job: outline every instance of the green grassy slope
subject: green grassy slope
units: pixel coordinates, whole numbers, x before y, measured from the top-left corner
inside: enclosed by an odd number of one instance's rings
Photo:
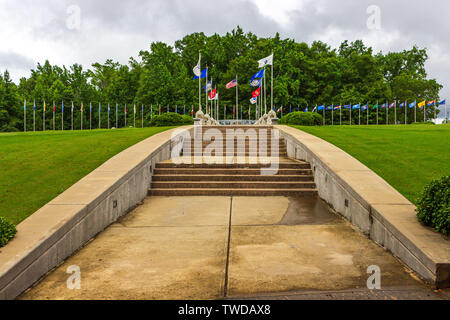
[[[393,125],[389,126],[340,126],[312,127],[294,126],[297,128],[317,136],[339,147],[366,165],[383,178],[412,202],[416,203],[418,197],[427,183],[434,179],[450,174],[450,125]]]
[[[0,134],[0,215],[17,224],[62,192],[116,154],[142,140],[169,128],[145,128],[143,129],[132,129],[55,132],[51,131],[32,133],[10,133]]]

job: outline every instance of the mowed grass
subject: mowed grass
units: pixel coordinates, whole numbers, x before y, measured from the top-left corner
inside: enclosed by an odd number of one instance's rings
[[[130,129],[56,132],[52,131],[33,133],[8,133],[0,134],[0,215],[17,224],[113,156],[144,139],[170,128],[145,128],[141,129]]]
[[[379,175],[412,202],[416,203],[426,184],[433,180],[450,174],[450,125],[391,125],[389,126],[336,126],[314,127],[294,126],[298,128],[319,137],[337,146],[357,159]]]

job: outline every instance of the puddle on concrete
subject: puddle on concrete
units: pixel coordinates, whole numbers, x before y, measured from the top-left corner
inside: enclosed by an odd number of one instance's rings
[[[288,209],[282,219],[275,225],[320,225],[334,223],[341,221],[340,217],[333,213],[326,203],[318,197],[300,197],[298,198],[290,197]]]

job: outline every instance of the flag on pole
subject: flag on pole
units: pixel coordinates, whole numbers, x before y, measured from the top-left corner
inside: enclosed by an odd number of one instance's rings
[[[205,91],[205,92],[209,92],[212,88],[212,79],[203,87]]]
[[[446,100],[443,100],[439,102],[439,105],[445,105],[446,104]]]
[[[33,110],[36,110],[36,105],[34,100],[33,105]]]
[[[237,86],[237,78],[236,78],[230,82],[226,85],[226,89],[230,89]]]
[[[354,110],[360,109],[360,104],[355,104],[357,105],[353,105],[352,108]]]
[[[200,77],[202,79],[206,78],[208,68],[205,69],[201,72]],[[194,80],[199,79],[199,76],[196,75],[193,79]]]
[[[399,107],[400,108],[402,108],[406,106],[406,102],[404,102],[400,104]]]
[[[192,104],[191,114],[193,117],[194,113],[194,107]]]
[[[436,104],[436,100],[431,100],[433,101],[428,101],[427,104],[427,106],[434,106]]]
[[[334,110],[338,110],[342,108],[340,107],[342,106],[338,105],[334,107]]]
[[[387,103],[383,104],[379,107],[382,108],[386,108],[387,107]]]
[[[320,111],[324,110],[325,106],[326,105],[320,105],[322,106],[318,106],[317,109],[319,111]]]
[[[199,57],[199,60],[197,64],[193,69],[193,72],[194,74],[197,78],[200,77],[201,73],[201,68],[200,70],[201,66],[200,65],[201,61],[201,57]]]
[[[426,101],[422,101],[424,102],[420,102],[417,106],[420,108],[421,108],[425,106]]]
[[[367,110],[369,107],[369,105],[367,104],[361,107],[362,112],[363,111]]]
[[[344,109],[351,109],[352,106],[350,105],[344,105]]]
[[[390,108],[396,107],[396,102],[393,102],[393,103],[389,105],[389,109]]]
[[[282,112],[283,110],[283,106],[282,106],[276,111],[278,112]]]
[[[46,104],[44,100],[43,109],[44,114],[46,110]]]
[[[257,102],[257,97],[253,97],[250,99],[250,103],[252,104],[256,104]]]
[[[252,93],[252,98],[255,98],[259,96],[261,92],[261,87],[260,87],[253,92]]]
[[[250,85],[254,87],[256,86],[260,86],[261,81],[257,79],[260,79],[264,77],[264,70],[266,69],[261,69],[259,72],[254,75],[253,76],[250,81]]]
[[[262,68],[268,65],[272,65],[273,63],[273,54],[269,56],[258,61],[259,67],[260,68]]]
[[[378,107],[378,103],[374,105],[372,109],[378,109],[379,105]]]
[[[306,107],[303,112],[308,112],[308,107]]]
[[[409,104],[409,108],[414,108],[416,105],[416,101],[412,102],[414,103]]]
[[[332,105],[327,107],[326,108],[327,111],[333,110],[333,106]]]

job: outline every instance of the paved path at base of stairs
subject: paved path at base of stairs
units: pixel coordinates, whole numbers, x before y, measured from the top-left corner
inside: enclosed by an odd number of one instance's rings
[[[219,299],[223,298],[274,299],[442,299],[450,296],[432,290],[395,258],[354,229],[350,224],[335,214],[318,198],[257,197],[148,197],[143,204],[101,233],[89,243],[20,297],[22,299]],[[381,269],[381,291],[366,290],[367,266],[376,265]],[[80,266],[81,276],[81,289],[71,290],[67,288],[68,266]]]

